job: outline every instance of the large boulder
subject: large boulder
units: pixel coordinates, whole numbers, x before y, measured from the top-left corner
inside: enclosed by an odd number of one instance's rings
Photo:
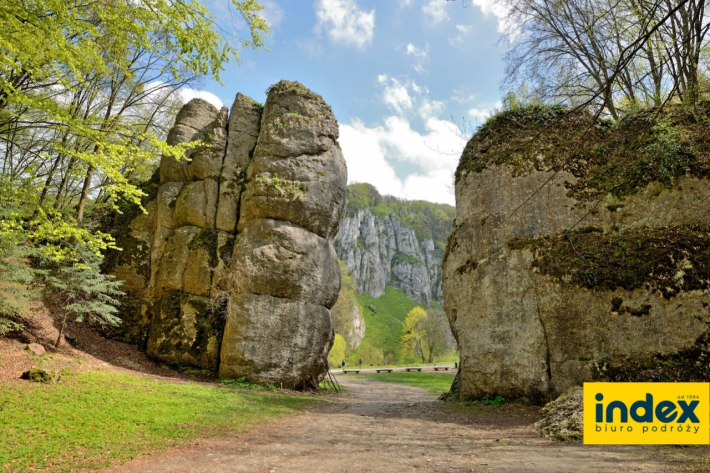
[[[461,398],[478,398],[488,394],[543,403],[573,386],[592,380],[707,380],[707,371],[688,369],[706,349],[703,343],[710,322],[708,285],[710,256],[710,215],[698,205],[710,192],[701,144],[707,128],[689,122],[688,117],[665,117],[685,138],[672,145],[648,116],[632,119],[612,128],[593,123],[589,116],[566,116],[562,110],[536,109],[504,113],[487,123],[467,145],[456,175],[457,214],[443,267],[445,307],[461,351],[460,388]],[[677,166],[657,170],[660,162],[670,154]],[[673,363],[671,369],[652,370],[665,361]]]
[[[577,386],[569,389],[563,393],[556,399],[547,404],[541,411],[541,418],[534,426],[536,431],[539,436],[552,440],[563,441],[579,441],[583,439],[583,391],[582,387]]]

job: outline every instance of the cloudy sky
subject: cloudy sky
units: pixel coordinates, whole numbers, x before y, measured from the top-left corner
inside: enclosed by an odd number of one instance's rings
[[[263,102],[266,88],[282,79],[297,80],[321,95],[331,105],[340,124],[340,141],[348,166],[349,182],[370,182],[382,193],[410,199],[420,199],[453,204],[452,175],[466,140],[458,130],[463,125],[477,125],[499,102],[505,44],[499,40],[505,25],[498,10],[490,0],[445,1],[440,0],[262,0],[264,18],[272,25],[272,34],[267,39],[268,52],[242,51],[242,64],[230,63],[222,76],[223,85],[205,81],[199,94],[217,104],[230,106],[237,91]],[[243,26],[233,19],[226,0],[212,0],[211,9],[217,16],[223,29],[244,37]]]

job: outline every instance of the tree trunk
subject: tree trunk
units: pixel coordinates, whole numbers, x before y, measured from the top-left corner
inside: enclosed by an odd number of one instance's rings
[[[434,361],[434,353],[435,345],[433,344],[429,344],[429,358],[428,363],[432,364]]]
[[[81,223],[83,219],[90,189],[93,176],[95,169],[92,165],[89,165],[84,182],[79,202],[77,206],[77,222]]]
[[[64,313],[57,340],[54,348],[58,348],[60,345],[61,339],[64,333],[65,328],[68,314],[65,310]]]

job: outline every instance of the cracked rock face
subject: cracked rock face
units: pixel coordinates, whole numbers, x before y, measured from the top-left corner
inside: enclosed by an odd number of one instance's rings
[[[346,166],[338,142],[338,126],[329,106],[318,96],[297,82],[282,81],[271,88],[264,107],[239,93],[229,113],[197,98],[183,106],[167,139],[171,145],[198,140],[202,143],[188,152],[189,161],[179,162],[170,157],[162,157],[156,198],[145,205],[149,214],[139,216],[129,225],[127,241],[133,243],[116,262],[113,272],[126,282],[130,298],[140,301],[128,307],[124,318],[131,321],[132,340],[142,342],[151,358],[217,371],[222,377],[237,378],[245,377],[254,382],[300,388],[317,383],[325,373],[328,352],[332,344],[333,331],[330,311],[340,290],[340,275],[333,240],[339,228],[345,208]]]
[[[246,174],[246,184],[240,203],[241,209],[229,283],[230,300],[221,354],[220,377],[244,377],[260,383],[299,387],[316,383],[327,369],[327,354],[332,344],[334,335],[329,309],[336,303],[340,286],[340,273],[333,243],[343,217],[345,207],[346,167],[337,139],[337,124],[330,109],[321,98],[296,83],[282,82],[270,89],[264,109],[262,124],[255,151]]]
[[[339,258],[344,261],[353,278],[356,290],[360,293],[364,292],[376,297],[383,296],[386,285],[401,289],[409,298],[430,306],[432,301],[443,302],[443,296],[441,286],[441,260],[435,255],[434,242],[430,239],[419,240],[413,230],[402,223],[394,214],[383,216],[373,215],[369,209],[364,209],[345,219],[337,238],[336,247]]]
[[[710,318],[707,308],[710,298],[705,290],[686,291],[670,298],[646,287],[630,290],[619,288],[612,290],[581,287],[568,279],[542,274],[537,264],[540,248],[519,243],[549,237],[574,227],[593,229],[592,236],[623,235],[627,232],[692,224],[708,224],[710,218],[696,206],[710,190],[707,179],[681,178],[671,190],[654,182],[626,199],[619,205],[608,196],[599,203],[579,201],[567,194],[566,184],[578,182],[573,174],[540,168],[520,174],[507,164],[463,173],[456,182],[457,213],[443,268],[443,289],[446,311],[461,352],[460,398],[480,398],[488,394],[543,403],[572,387],[597,378],[607,366],[630,366],[693,349],[707,328]]]

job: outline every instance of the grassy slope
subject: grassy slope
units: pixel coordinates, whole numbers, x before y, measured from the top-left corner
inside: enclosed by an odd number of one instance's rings
[[[250,425],[264,423],[302,408],[313,401],[303,396],[258,392],[245,392],[226,387],[170,382],[113,373],[90,373],[66,375],[57,385],[21,384],[0,385],[0,470],[24,471],[41,468],[56,471],[107,466],[133,458],[140,454],[182,443],[195,438],[242,431]]]
[[[449,391],[455,376],[455,372],[435,373],[418,372],[408,373],[397,372],[395,373],[365,374],[361,375],[353,375],[356,377],[368,379],[368,380],[403,384],[424,389],[436,394],[441,394]]]
[[[347,361],[350,366],[356,365],[361,356],[365,365],[373,364],[378,365],[386,364],[393,365],[418,361],[402,359],[399,343],[402,332],[403,323],[409,311],[420,304],[408,298],[403,291],[387,286],[385,294],[379,298],[375,298],[367,293],[357,294],[366,326],[365,336],[360,346],[349,354]],[[440,357],[437,362],[452,362],[457,359],[453,352],[449,356]],[[370,304],[376,308],[375,314],[369,308]],[[385,355],[383,359],[383,346]],[[439,308],[437,303],[434,307]]]
[[[359,295],[364,317],[366,322],[366,333],[364,339],[380,349],[384,345],[390,351],[393,343],[398,344],[402,326],[408,312],[419,305],[416,301],[407,298],[403,291],[387,286],[385,294],[379,298],[375,298],[366,293]],[[376,313],[371,312],[369,305],[375,306]]]

